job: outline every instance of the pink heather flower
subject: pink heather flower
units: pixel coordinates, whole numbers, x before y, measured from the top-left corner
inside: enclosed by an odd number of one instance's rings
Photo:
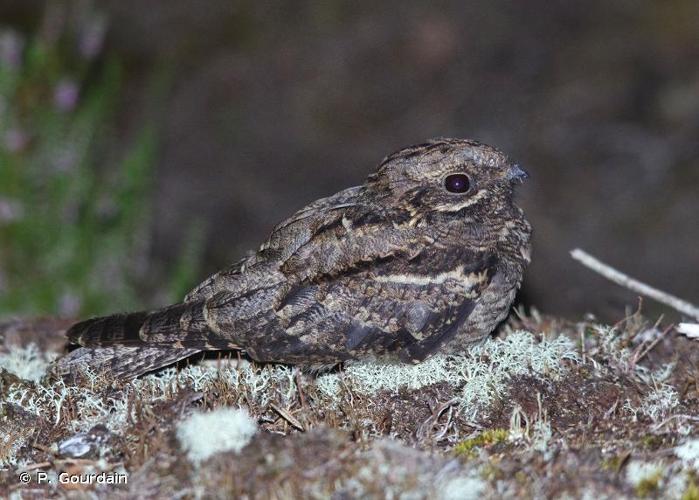
[[[66,291],[60,296],[58,306],[58,310],[60,315],[66,317],[73,317],[77,316],[80,310],[82,303],[80,297],[70,291]]]
[[[22,204],[15,200],[8,199],[4,198],[0,198],[0,223],[12,222],[22,218],[24,212],[24,208]]]
[[[11,30],[0,31],[0,66],[13,69],[17,69],[21,66],[22,60],[22,55],[24,47],[24,40],[15,32]]]
[[[26,148],[29,142],[29,138],[26,133],[19,129],[14,128],[6,131],[3,138],[3,143],[5,148],[8,152],[15,153],[20,152]]]
[[[73,80],[67,78],[60,80],[54,90],[53,100],[56,107],[59,111],[65,112],[72,111],[75,107],[77,103],[79,95],[79,89],[77,83]]]
[[[107,24],[103,16],[95,15],[82,27],[81,33],[78,42],[78,49],[81,56],[87,60],[92,60],[101,52],[104,42]]]

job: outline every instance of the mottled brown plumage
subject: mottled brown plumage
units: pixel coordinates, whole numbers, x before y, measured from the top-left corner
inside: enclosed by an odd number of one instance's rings
[[[186,297],[184,302],[161,310],[93,319],[73,326],[67,334],[72,342],[85,346],[63,360],[64,369],[81,362],[108,367],[118,376],[135,376],[203,350],[242,349],[256,360],[317,366],[366,357],[395,356],[406,362],[419,362],[436,351],[459,352],[490,333],[509,311],[529,259],[530,226],[513,200],[513,186],[527,175],[498,150],[471,140],[439,139],[401,150],[387,157],[365,183],[309,204],[276,227],[256,253],[205,280]]]

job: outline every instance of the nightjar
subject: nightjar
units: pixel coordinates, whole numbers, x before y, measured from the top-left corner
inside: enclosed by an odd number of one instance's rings
[[[315,368],[353,359],[391,356],[406,362],[420,362],[436,351],[459,352],[488,335],[507,315],[530,258],[531,226],[513,200],[514,186],[528,177],[522,169],[493,147],[465,139],[438,139],[405,148],[386,157],[364,183],[309,204],[278,225],[257,252],[205,280],[185,297],[183,302],[159,310],[116,315],[84,321],[71,327],[67,334],[71,342],[84,346],[63,357],[58,367],[65,372],[82,363],[111,372],[116,377],[134,377],[202,351],[240,349],[257,361],[297,364]]]

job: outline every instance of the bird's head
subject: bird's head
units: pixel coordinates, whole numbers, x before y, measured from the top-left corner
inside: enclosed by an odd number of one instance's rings
[[[513,187],[527,178],[527,172],[495,148],[475,141],[463,139],[435,139],[426,143],[404,148],[386,157],[380,165],[378,171],[368,178],[368,187],[389,193],[387,199],[423,212],[439,212],[447,214],[474,212],[478,206],[486,209],[494,207],[507,208],[513,206]]]

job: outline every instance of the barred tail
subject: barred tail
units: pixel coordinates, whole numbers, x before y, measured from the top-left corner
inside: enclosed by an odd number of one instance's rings
[[[73,325],[66,333],[71,343],[92,347],[108,346],[114,344],[125,345],[138,345],[143,343],[139,333],[148,315],[147,311],[128,314],[118,314],[110,316],[90,319]]]
[[[71,342],[86,347],[102,347],[115,346],[152,347],[207,350],[226,349],[234,349],[238,346],[216,335],[209,327],[204,316],[204,301],[178,304],[154,311],[120,314],[92,319],[78,323],[68,330],[67,335]]]
[[[69,376],[81,367],[88,367],[94,371],[105,371],[118,378],[130,379],[165,366],[206,350],[238,349],[235,344],[218,336],[208,327],[204,314],[205,301],[196,301],[174,305],[154,311],[115,315],[91,319],[74,325],[66,333],[71,342],[82,346],[55,362],[60,376]]]

